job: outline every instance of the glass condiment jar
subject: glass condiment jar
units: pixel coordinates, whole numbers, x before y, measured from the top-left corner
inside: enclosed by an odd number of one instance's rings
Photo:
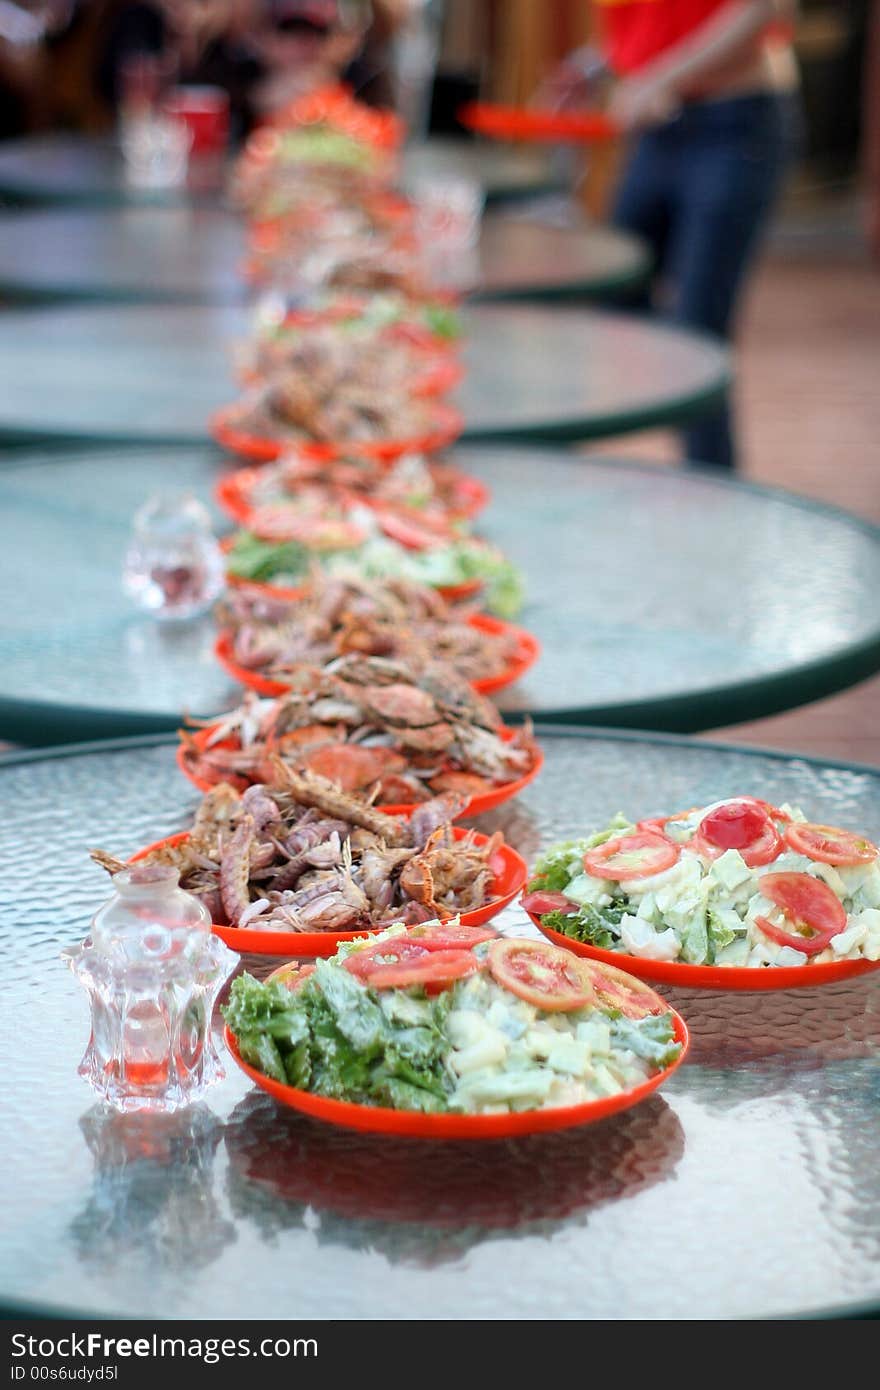
[[[212,933],[210,916],[200,900],[179,887],[179,871],[170,865],[133,865],[113,876],[114,896],[95,915],[88,938],[61,954],[91,997],[91,1034],[78,1071],[109,1104],[124,1112],[147,1110],[169,1113],[199,1098],[205,1088],[224,1076],[211,1030],[213,1007],[220,989],[240,958]]]
[[[123,584],[125,591],[138,605],[161,619],[187,619],[207,612],[224,588],[224,563],[221,548],[212,530],[210,515],[202,503],[190,493],[160,493],[150,498],[135,514],[131,537],[124,561]]]

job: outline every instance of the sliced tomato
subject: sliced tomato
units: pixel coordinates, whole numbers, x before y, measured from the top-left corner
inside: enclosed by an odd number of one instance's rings
[[[663,831],[667,824],[684,820],[703,810],[703,806],[693,806],[685,810],[666,816],[648,818],[637,822],[637,829],[651,829]],[[742,797],[731,798],[732,802],[747,804],[758,807],[774,820],[785,822],[790,821],[790,816],[777,807],[759,798],[746,796]]]
[[[537,916],[541,916],[554,911],[576,911],[576,905],[560,892],[554,892],[538,890],[524,895],[519,899],[524,910]]]
[[[356,548],[366,540],[366,531],[356,523],[340,519],[293,513],[282,503],[268,505],[256,510],[250,522],[250,529],[262,540],[279,542],[296,541],[313,549],[325,551]]]
[[[795,872],[781,872],[762,876],[759,881],[760,892],[783,911],[784,915],[791,920],[796,929],[795,933],[789,933],[763,917],[756,918],[756,923],[772,940],[808,954],[816,954],[825,948],[832,938],[846,928],[847,916],[842,903],[825,883],[808,874]]]
[[[751,799],[744,798],[731,801],[715,808],[702,819],[692,842],[692,848],[710,859],[715,859],[730,849],[737,849],[747,866],[756,867],[770,863],[778,857],[783,847],[783,840],[764,806]]]
[[[378,522],[384,534],[408,549],[421,550],[437,547],[439,536],[428,527],[397,515],[393,512],[382,510],[377,513]]]
[[[808,823],[791,822],[786,828],[785,834],[787,842],[792,849],[816,861],[838,866],[855,866],[873,862],[878,856],[878,848],[868,839],[851,832],[831,826]]]
[[[641,981],[614,966],[594,960],[582,959],[580,962],[592,984],[597,1005],[604,1009],[614,1009],[629,1018],[638,1019],[648,1015],[667,1012],[669,1007],[659,994]]]
[[[498,984],[537,1008],[553,1012],[568,1012],[580,1009],[593,1002],[593,990],[580,960],[564,950],[549,943],[524,939],[500,938],[489,947],[487,959],[491,974]]]
[[[271,973],[267,978],[267,983],[274,982],[283,984],[291,993],[296,992],[315,971],[317,966],[313,963],[302,963],[294,961],[283,965]]]
[[[768,816],[758,805],[744,800],[733,800],[714,808],[700,822],[699,831],[709,843],[723,850],[732,848],[739,849],[749,845],[762,834],[767,824]]]
[[[409,940],[407,936],[401,936],[396,938],[384,940],[358,950],[347,957],[343,966],[358,978],[364,980],[377,965],[383,963],[407,963],[426,957],[429,953],[426,947],[422,944]]]
[[[436,993],[450,986],[457,980],[479,971],[483,968],[482,962],[469,950],[453,949],[427,950],[418,958],[412,957],[394,964],[374,963],[365,976],[364,983],[372,989],[405,988],[416,985],[423,985],[428,993]]]
[[[759,888],[761,893],[791,917],[817,930],[840,931],[846,925],[846,912],[842,903],[827,884],[807,873],[793,872],[764,874],[759,880]]]
[[[428,923],[416,925],[408,930],[407,939],[416,941],[428,950],[433,952],[455,949],[469,949],[485,941],[494,939],[498,934],[490,928],[451,922],[446,924],[436,925]]]
[[[646,829],[613,838],[586,853],[583,860],[586,871],[595,877],[619,881],[629,881],[654,875],[672,866],[680,857],[680,848],[657,830]]]

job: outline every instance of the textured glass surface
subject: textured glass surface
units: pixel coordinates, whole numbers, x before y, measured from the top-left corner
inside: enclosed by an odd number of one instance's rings
[[[62,135],[52,135],[4,143],[0,153],[0,191],[38,199],[107,202],[155,201],[157,194],[131,189],[125,182],[121,157],[113,141]],[[541,191],[558,183],[552,172],[550,159],[540,149],[515,150],[492,142],[432,140],[426,145],[406,150],[403,176],[462,173],[482,181],[490,198]],[[198,193],[219,195],[225,177],[223,167],[212,162],[210,168],[192,169],[187,189],[162,190],[157,197],[163,202]]]
[[[33,212],[0,221],[0,286],[37,293],[57,292],[111,298],[118,296],[219,301],[242,300],[252,293],[239,272],[246,245],[242,218],[221,210],[180,207]],[[556,227],[490,212],[483,218],[477,288],[484,292],[547,290],[589,291],[593,287],[624,283],[644,271],[647,256],[635,239],[609,229]]]
[[[97,439],[204,441],[211,412],[240,394],[231,378],[232,345],[250,326],[247,312],[233,307],[171,305],[62,309],[4,313],[0,326],[0,434]],[[725,383],[727,355],[709,342],[680,331],[620,315],[532,306],[495,304],[470,306],[462,314],[467,375],[455,398],[464,415],[468,437],[565,428],[571,437],[606,434],[676,416]]]
[[[880,972],[834,986],[755,996],[669,989],[693,1031],[690,1059],[656,1096],[626,1113],[569,1133],[501,1143],[437,1145],[345,1135],[274,1106],[229,1062],[226,1078],[199,1107],[158,1123],[103,1113],[75,1071],[89,1028],[83,995],[59,958],[107,895],[106,878],[86,857],[93,844],[122,855],[184,824],[195,796],[175,769],[170,745],[0,764],[0,856],[4,1085],[0,1147],[8,1162],[0,1196],[0,1297],[43,1306],[151,1317],[365,1317],[586,1318],[753,1318],[880,1303],[880,1071]],[[545,735],[546,769],[518,802],[483,819],[482,829],[499,826],[529,859],[552,839],[580,832],[619,808],[640,816],[740,792],[799,801],[811,817],[880,835],[880,774],[677,741]],[[505,929],[527,926],[518,907],[505,912]]]
[[[127,180],[121,152],[115,140],[63,134],[52,134],[5,142],[0,150],[0,192],[37,201],[88,203],[148,203],[175,204],[193,199],[219,200],[226,178],[223,162],[211,157],[192,162],[186,184],[157,190],[133,187]]]
[[[243,220],[221,210],[180,206],[174,207],[24,212],[0,222],[0,285],[32,292],[80,293],[101,298],[123,293],[148,299],[167,297],[220,300],[243,299],[249,292],[238,271],[246,247]]]
[[[788,674],[792,704],[799,698],[799,669],[812,662],[834,666],[860,643],[880,639],[876,595],[880,590],[880,538],[869,527],[819,507],[688,472],[587,461],[556,451],[461,448],[453,456],[458,465],[486,481],[492,497],[478,524],[519,566],[526,578],[527,601],[519,621],[541,639],[541,659],[522,681],[497,697],[504,710],[613,719],[615,707],[640,706],[639,721],[650,728],[656,702],[672,695],[734,690],[745,681]],[[207,501],[221,468],[208,450],[141,451],[19,460],[0,469],[0,590],[9,597],[0,636],[0,697],[51,703],[62,719],[64,708],[127,711],[176,725],[184,711],[209,715],[231,706],[237,689],[213,659],[211,621],[164,630],[127,602],[117,582],[132,513],[154,488],[185,486]],[[697,698],[692,727],[703,727]]]
[[[174,724],[185,712],[210,714],[232,706],[239,689],[214,660],[215,624],[210,616],[181,624],[160,623],[127,598],[122,589],[122,569],[134,513],[155,491],[187,488],[208,505],[218,533],[228,525],[210,499],[219,472],[216,456],[207,448],[171,456],[144,450],[136,454],[104,453],[77,460],[32,459],[0,469],[0,587],[5,615],[0,629],[0,698],[43,701],[60,709],[72,707],[163,715]]]

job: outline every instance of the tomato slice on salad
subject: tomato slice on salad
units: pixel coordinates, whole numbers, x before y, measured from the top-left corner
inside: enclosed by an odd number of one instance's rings
[[[382,510],[376,513],[379,525],[384,534],[406,548],[416,550],[422,550],[436,547],[440,540],[449,538],[440,536],[428,526],[423,525],[389,511]]]
[[[854,866],[872,863],[878,856],[878,848],[868,839],[851,832],[834,827],[820,824],[791,822],[786,828],[785,834],[787,842],[792,849],[816,861],[838,866]]]
[[[561,892],[554,892],[538,890],[524,895],[520,901],[524,910],[537,916],[541,916],[554,911],[572,911],[576,910],[576,905]]]
[[[614,966],[594,960],[582,959],[580,963],[591,982],[597,1002],[604,1007],[617,1009],[626,1017],[639,1019],[651,1014],[666,1012],[669,1007],[659,994],[641,981]]]
[[[302,963],[295,961],[286,963],[271,973],[267,978],[267,983],[274,982],[281,983],[292,993],[296,992],[316,970],[316,965],[312,963]]]
[[[405,988],[416,985],[423,985],[428,993],[437,993],[453,984],[457,980],[480,971],[484,965],[470,950],[454,949],[426,950],[421,956],[386,964],[374,962],[362,981],[370,988],[377,989],[394,988]]]
[[[490,972],[498,984],[537,1008],[552,1012],[572,1012],[593,1003],[593,990],[588,977],[582,968],[582,962],[566,951],[547,942],[498,938],[489,948],[487,959]]]
[[[796,933],[790,933],[763,917],[756,917],[756,922],[763,932],[777,943],[811,955],[819,953],[846,927],[847,915],[842,903],[825,883],[809,874],[794,872],[782,872],[762,876],[758,882],[761,894],[779,907],[796,928]],[[812,934],[804,934],[802,927]]]
[[[313,549],[327,551],[358,548],[367,538],[367,532],[356,523],[340,519],[291,513],[291,509],[283,503],[265,505],[254,512],[249,528],[259,539],[269,542],[295,541]]]
[[[626,881],[648,877],[667,869],[677,862],[681,849],[657,830],[645,829],[613,838],[587,852],[583,861],[586,871],[593,876],[609,880]]]
[[[498,934],[490,928],[451,922],[437,926],[425,924],[418,924],[408,929],[407,939],[417,942],[431,952],[458,949],[469,949],[485,941],[494,939]]]
[[[361,980],[366,980],[367,976],[381,964],[407,964],[428,956],[427,947],[403,936],[374,943],[358,950],[347,957],[344,962],[344,968]]]
[[[757,867],[770,863],[778,857],[783,848],[783,840],[763,805],[750,799],[737,799],[716,807],[702,819],[692,842],[692,848],[712,860],[731,849],[736,849],[749,867]]]

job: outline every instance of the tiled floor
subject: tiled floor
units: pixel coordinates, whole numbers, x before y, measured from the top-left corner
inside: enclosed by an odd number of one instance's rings
[[[737,392],[744,449],[743,476],[833,503],[880,524],[880,265],[870,263],[863,251],[851,211],[835,206],[827,211],[827,236],[818,235],[811,220],[789,219],[774,237],[754,276],[743,315],[737,353]],[[837,696],[770,719],[713,732],[707,736],[880,766],[880,680],[879,676]],[[650,433],[591,447],[596,454],[677,460],[677,443],[666,433]]]

